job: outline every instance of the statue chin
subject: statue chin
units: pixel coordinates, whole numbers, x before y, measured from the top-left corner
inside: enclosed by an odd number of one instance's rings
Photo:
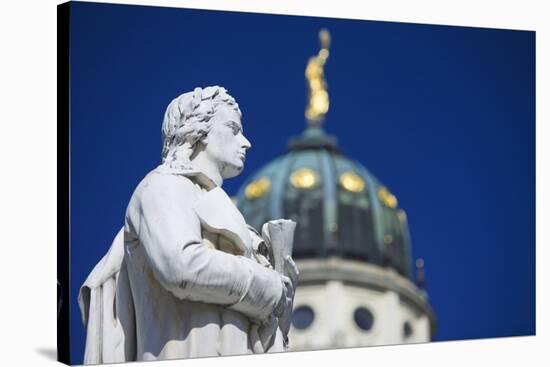
[[[239,166],[227,164],[223,169],[221,173],[223,178],[226,179],[232,178],[237,176],[242,172],[244,168],[244,164],[239,165]]]

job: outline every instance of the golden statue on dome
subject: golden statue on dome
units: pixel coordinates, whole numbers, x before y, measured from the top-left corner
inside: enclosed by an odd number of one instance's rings
[[[308,94],[308,103],[305,114],[310,126],[319,126],[323,120],[329,108],[329,99],[326,81],[324,77],[324,66],[329,56],[330,38],[330,34],[327,29],[322,29],[319,33],[321,48],[316,56],[312,56],[309,60],[305,71],[305,75],[307,80]]]

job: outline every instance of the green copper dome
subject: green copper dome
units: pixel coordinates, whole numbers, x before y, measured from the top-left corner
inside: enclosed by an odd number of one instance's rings
[[[308,127],[301,137],[291,140],[286,154],[270,162],[251,176],[244,184],[237,196],[238,206],[247,222],[259,230],[264,222],[278,218],[292,219],[297,222],[293,255],[295,259],[335,256],[350,258],[393,268],[403,276],[410,277],[411,256],[409,235],[405,212],[398,208],[395,196],[358,162],[347,158],[339,149],[335,138],[327,134],[319,127]]]

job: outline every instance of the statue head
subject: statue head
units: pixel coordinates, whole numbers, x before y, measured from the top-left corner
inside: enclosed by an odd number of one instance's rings
[[[241,112],[234,98],[222,87],[213,86],[204,88],[197,88],[192,92],[185,93],[174,99],[168,106],[166,110],[162,127],[163,143],[162,162],[176,168],[192,168],[197,164],[206,164],[217,168],[222,178],[229,178],[237,175],[243,170],[246,150],[250,148],[250,142],[244,137],[241,122]]]

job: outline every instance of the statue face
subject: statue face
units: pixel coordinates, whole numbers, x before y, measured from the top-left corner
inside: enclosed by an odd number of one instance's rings
[[[223,105],[218,107],[212,120],[212,127],[203,141],[206,144],[204,152],[209,159],[217,164],[220,170],[221,175],[224,179],[237,176],[243,170],[246,152],[251,146],[250,142],[246,138],[243,134],[241,120],[238,113],[228,106]]]

